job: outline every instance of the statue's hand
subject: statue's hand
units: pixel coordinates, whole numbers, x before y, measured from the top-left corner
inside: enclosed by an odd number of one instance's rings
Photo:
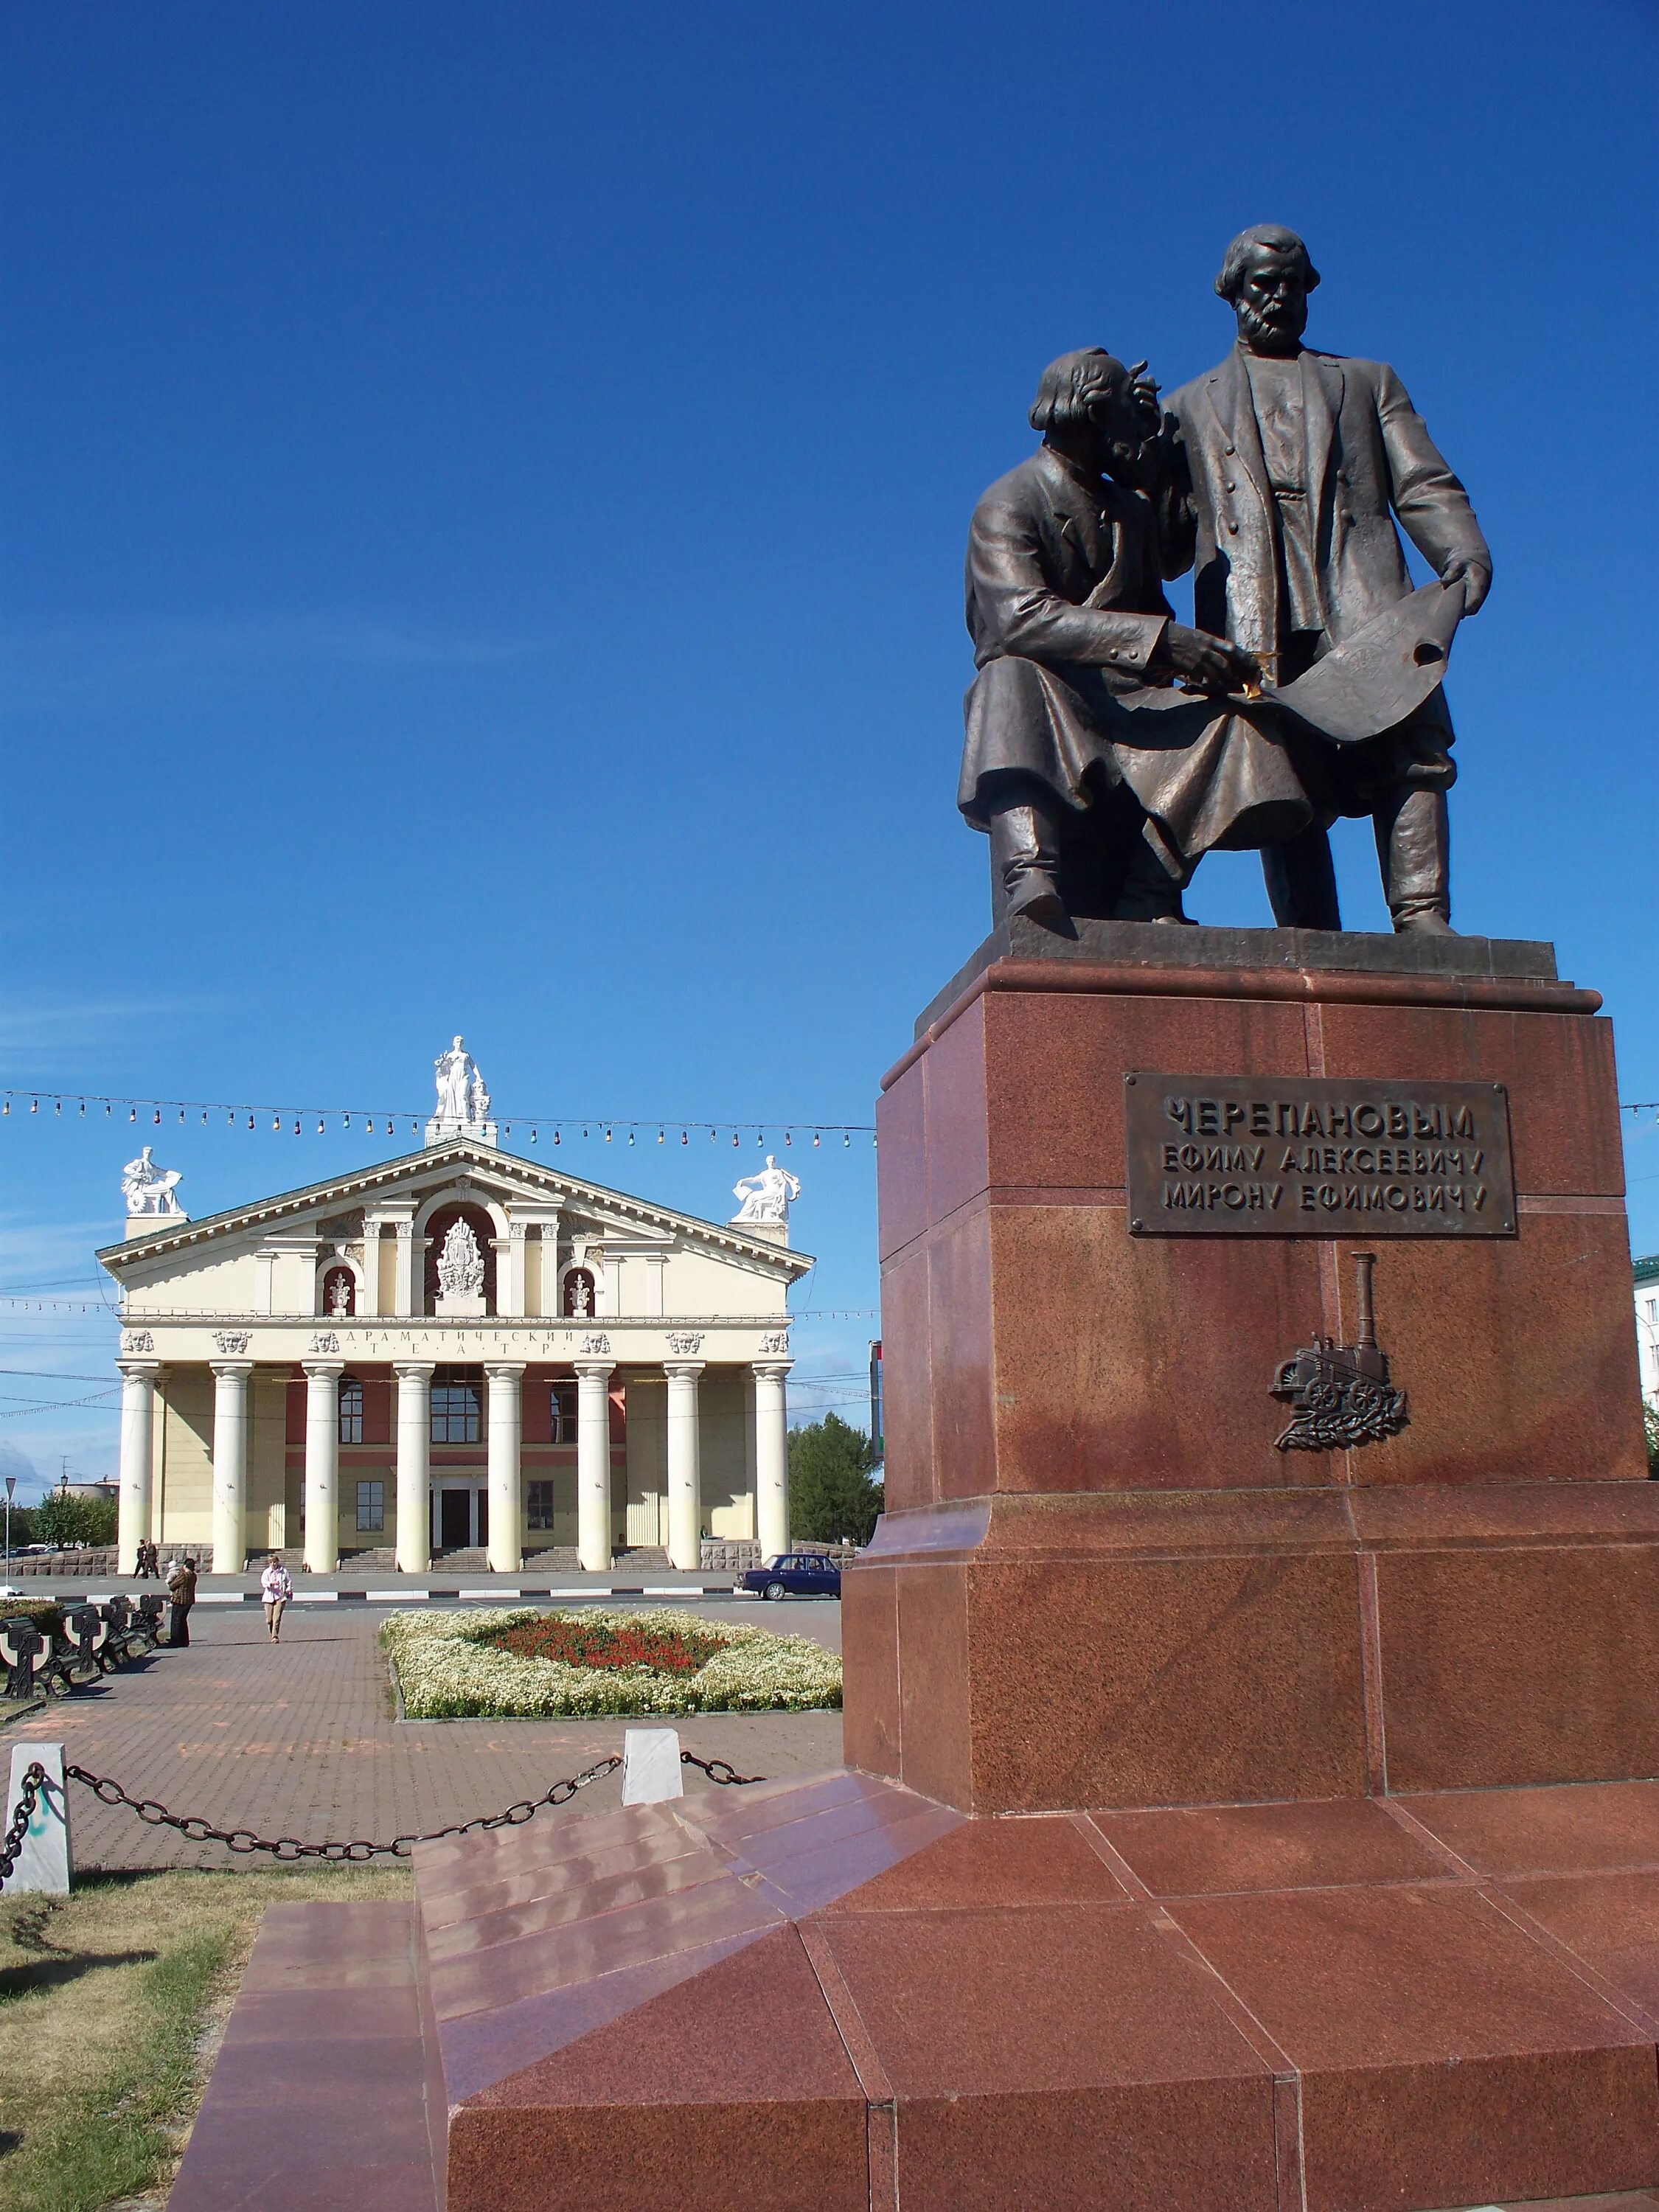
[[[1148,364],[1144,359],[1127,371],[1127,401],[1138,419],[1144,439],[1151,441],[1158,438],[1162,427],[1162,410],[1158,397],[1159,382],[1146,374]]]
[[[1177,675],[1200,690],[1220,692],[1240,692],[1260,683],[1260,667],[1254,656],[1228,641],[1171,621],[1165,629],[1162,653]]]
[[[1443,573],[1440,580],[1448,588],[1461,581],[1464,589],[1464,614],[1466,617],[1477,612],[1489,592],[1492,579],[1491,571],[1470,556],[1457,556]]]

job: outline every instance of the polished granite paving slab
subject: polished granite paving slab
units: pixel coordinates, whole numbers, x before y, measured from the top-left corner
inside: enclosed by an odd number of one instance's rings
[[[434,2183],[421,2160],[426,2112],[437,2113],[449,2212],[525,2212],[567,2201],[620,2212],[1001,2212],[1061,2204],[1086,2212],[1659,2212],[1659,1789],[1650,1783],[970,1820],[892,1784],[847,1771],[527,1826],[419,1849],[413,1929],[403,1907],[287,1906],[269,1917],[173,2202],[174,2212],[283,2203],[428,2212]],[[275,2101],[306,2124],[283,2130],[270,2118]]]

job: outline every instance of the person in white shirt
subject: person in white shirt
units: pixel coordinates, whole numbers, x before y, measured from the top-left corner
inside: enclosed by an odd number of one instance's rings
[[[261,1577],[261,1588],[267,1626],[268,1639],[273,1642],[280,1641],[280,1622],[284,1606],[293,1596],[293,1581],[277,1553],[272,1553]]]

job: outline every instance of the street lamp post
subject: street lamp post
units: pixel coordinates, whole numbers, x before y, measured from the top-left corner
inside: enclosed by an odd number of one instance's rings
[[[9,1524],[11,1506],[15,1490],[17,1479],[15,1474],[5,1477],[5,1563],[7,1576],[9,1580],[11,1556],[10,1529]]]

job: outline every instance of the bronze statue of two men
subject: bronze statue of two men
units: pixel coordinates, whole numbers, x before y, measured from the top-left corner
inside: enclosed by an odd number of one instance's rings
[[[1479,608],[1491,583],[1491,556],[1468,499],[1390,367],[1304,348],[1308,296],[1320,280],[1296,234],[1268,224],[1245,231],[1229,246],[1215,289],[1235,309],[1238,343],[1223,362],[1159,404],[1157,383],[1097,348],[1066,355],[1044,371],[1030,417],[1042,446],[983,495],[974,516],[967,562],[967,617],[979,672],[969,694],[959,807],[991,840],[994,907],[1060,928],[1081,916],[1183,922],[1182,891],[1206,850],[1260,848],[1274,918],[1281,927],[1340,927],[1328,828],[1338,816],[1370,816],[1395,929],[1447,934],[1450,913],[1447,805],[1453,730],[1439,680],[1457,620]],[[1163,582],[1193,569],[1195,628],[1175,621]],[[1395,521],[1439,580],[1414,592]]]

